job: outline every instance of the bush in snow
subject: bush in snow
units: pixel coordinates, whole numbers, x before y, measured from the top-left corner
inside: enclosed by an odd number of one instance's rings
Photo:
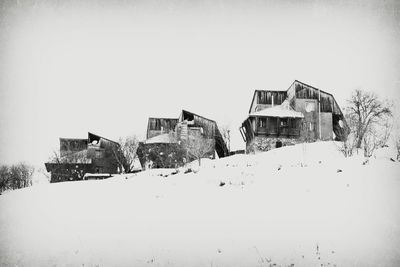
[[[208,139],[201,135],[202,134],[196,134],[198,135],[190,136],[185,146],[189,159],[194,159],[198,160],[199,166],[201,166],[201,158],[204,158],[212,156],[214,151],[214,140],[212,139]]]
[[[121,145],[117,147],[114,147],[113,152],[114,156],[117,161],[120,168],[124,173],[129,173],[133,172],[134,164],[134,163],[137,158],[137,153],[136,153],[138,148],[139,142],[138,138],[134,135],[135,136],[129,136],[124,138],[120,138],[118,142]]]

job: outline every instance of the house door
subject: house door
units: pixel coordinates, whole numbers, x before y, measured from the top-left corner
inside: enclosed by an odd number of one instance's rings
[[[306,118],[306,120],[303,125],[303,128],[306,135],[306,141],[314,141],[316,137],[316,131],[315,126],[316,128],[315,122],[313,120],[309,119]]]
[[[312,141],[316,139],[316,123],[318,118],[317,115],[317,104],[316,100],[309,100],[305,102],[304,124],[304,128],[306,136],[305,137],[307,141]]]
[[[282,142],[278,140],[276,143],[276,148],[278,148],[282,147]]]

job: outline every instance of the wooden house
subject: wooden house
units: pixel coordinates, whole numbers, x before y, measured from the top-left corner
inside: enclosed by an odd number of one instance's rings
[[[46,170],[51,173],[51,183],[56,182],[76,180],[82,180],[86,173],[109,174],[114,174],[118,172],[118,163],[115,156],[115,152],[119,145],[117,142],[108,139],[89,132],[88,134],[88,138],[83,139],[65,138],[60,138],[60,156],[56,158],[51,162],[45,163]]]
[[[289,88],[285,91],[255,90],[250,107],[248,117],[242,124],[240,131],[243,138],[246,143],[246,152],[265,151],[274,148],[301,142],[308,142],[318,140],[344,140],[350,132],[342,112],[333,95],[310,85],[295,80]]]
[[[203,138],[212,140],[214,147],[207,156],[211,158],[215,158],[215,152],[220,157],[228,156],[229,152],[215,121],[185,110],[182,111],[177,119],[155,118],[149,118],[147,130],[147,139],[139,144],[138,155],[143,168],[151,167],[151,168],[174,167],[181,166],[185,161],[189,160],[185,150],[186,144],[195,138]]]

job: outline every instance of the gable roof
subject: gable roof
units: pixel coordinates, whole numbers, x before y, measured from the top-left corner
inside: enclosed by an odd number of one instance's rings
[[[88,132],[88,140],[95,139],[103,139],[109,141],[118,145],[121,145],[118,142],[111,140],[96,134],[94,134],[90,132]]]
[[[318,90],[322,93],[324,93],[332,97],[333,99],[333,100],[338,107],[336,100],[332,94],[330,93],[308,84],[300,81],[296,79],[297,80],[294,80],[287,90],[281,91],[283,90],[254,90],[253,96],[249,109],[249,115],[251,112],[251,110],[257,93],[260,92],[288,92],[289,89],[296,83],[300,84],[307,87],[317,90]],[[339,107],[340,112],[341,113],[342,113],[340,109]]]
[[[332,94],[318,88],[305,83],[298,80],[295,80],[289,87],[287,90],[289,90],[290,87],[295,83],[296,83],[296,82],[308,87],[312,88],[313,89],[318,90],[323,93],[327,94],[333,97],[333,95]]]

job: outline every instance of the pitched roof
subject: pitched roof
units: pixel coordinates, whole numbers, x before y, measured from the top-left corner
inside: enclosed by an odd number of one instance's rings
[[[320,89],[316,87],[310,85],[306,83],[302,82],[298,80],[295,80],[291,85],[289,88],[295,83],[297,82],[298,83],[316,90],[318,90],[323,93],[327,94],[333,97],[334,96],[330,93]]]
[[[213,121],[215,120],[209,119],[205,117],[189,111],[182,109],[181,115],[179,116],[180,119],[182,114],[183,114],[185,113],[193,115],[209,121],[215,123],[217,122]]]
[[[89,132],[88,133],[88,140],[93,139],[94,137],[94,139],[98,138],[99,139],[103,139],[109,141],[118,145],[121,145],[117,142],[109,139],[93,133]]]

